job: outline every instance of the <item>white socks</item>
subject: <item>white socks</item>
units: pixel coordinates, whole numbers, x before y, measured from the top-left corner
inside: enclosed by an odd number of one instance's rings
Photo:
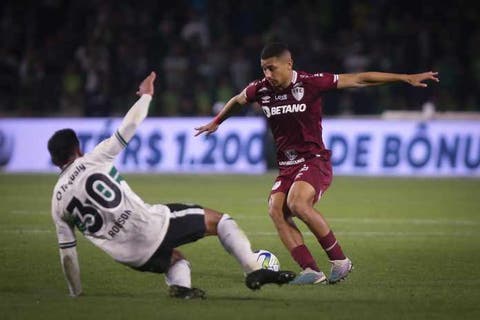
[[[249,273],[260,268],[256,260],[256,256],[251,249],[251,245],[247,237],[232,218],[228,214],[224,214],[218,224],[217,229],[218,237],[222,245],[229,254],[233,255],[240,264],[244,272],[248,274]]]
[[[170,267],[165,275],[165,281],[168,286],[176,285],[184,287],[191,288],[191,273],[190,264],[186,259],[182,259],[177,261]]]
[[[218,224],[217,229],[218,237],[222,245],[229,254],[233,255],[242,267],[243,271],[247,274],[253,271],[260,269],[260,267],[256,260],[256,255],[252,252],[249,240],[233,219],[228,214],[224,214]],[[165,275],[165,281],[168,286],[176,285],[184,287],[191,288],[191,273],[190,264],[186,259],[182,259],[175,262],[168,270]]]

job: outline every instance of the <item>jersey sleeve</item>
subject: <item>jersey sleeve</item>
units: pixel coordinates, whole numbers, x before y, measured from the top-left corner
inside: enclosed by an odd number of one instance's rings
[[[335,89],[337,88],[338,78],[338,74],[326,73],[316,73],[312,75],[311,79],[311,83],[321,92],[330,90]]]
[[[255,81],[251,83],[243,90],[243,93],[248,103],[251,103],[257,101],[257,81]]]
[[[113,161],[116,156],[127,146],[127,143],[118,130],[112,135],[112,136],[104,140],[95,147],[88,155],[98,162],[109,162]]]
[[[61,212],[58,212],[56,202],[52,202],[52,217],[55,225],[58,242],[59,248],[64,249],[71,248],[76,246],[76,239],[73,226],[65,221],[61,217]]]

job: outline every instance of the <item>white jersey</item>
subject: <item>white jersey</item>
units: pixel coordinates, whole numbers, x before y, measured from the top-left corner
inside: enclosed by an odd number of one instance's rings
[[[67,167],[61,174],[53,192],[52,205],[52,214],[56,227],[60,248],[74,247],[76,243],[74,227],[81,231],[87,239],[119,262],[134,267],[142,266],[153,254],[164,239],[169,223],[170,210],[166,205],[150,205],[143,202],[139,196],[135,194],[119,174],[113,164],[114,158],[127,144],[118,131],[113,136],[103,141],[92,151],[77,159]]]

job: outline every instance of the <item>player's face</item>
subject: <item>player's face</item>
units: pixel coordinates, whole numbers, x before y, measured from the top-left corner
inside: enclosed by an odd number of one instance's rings
[[[261,59],[261,66],[266,79],[271,85],[275,87],[284,88],[288,86],[290,82],[290,78],[292,69],[292,62],[291,58],[283,56],[284,57],[273,57],[266,59]]]

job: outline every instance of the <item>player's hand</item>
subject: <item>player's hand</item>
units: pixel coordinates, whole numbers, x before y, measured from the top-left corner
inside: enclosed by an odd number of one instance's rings
[[[439,82],[438,73],[439,72],[428,71],[430,72],[426,72],[417,74],[411,74],[407,76],[406,81],[407,82],[413,86],[418,87],[425,87],[429,86],[423,81],[431,80],[432,81]]]
[[[198,127],[194,129],[198,132],[194,135],[197,136],[205,132],[207,136],[214,132],[218,129],[219,126],[220,125],[212,121],[206,125],[199,127]]]
[[[152,71],[141,83],[137,92],[135,93],[139,96],[146,94],[153,96],[154,92],[154,81],[156,77],[156,73]]]

